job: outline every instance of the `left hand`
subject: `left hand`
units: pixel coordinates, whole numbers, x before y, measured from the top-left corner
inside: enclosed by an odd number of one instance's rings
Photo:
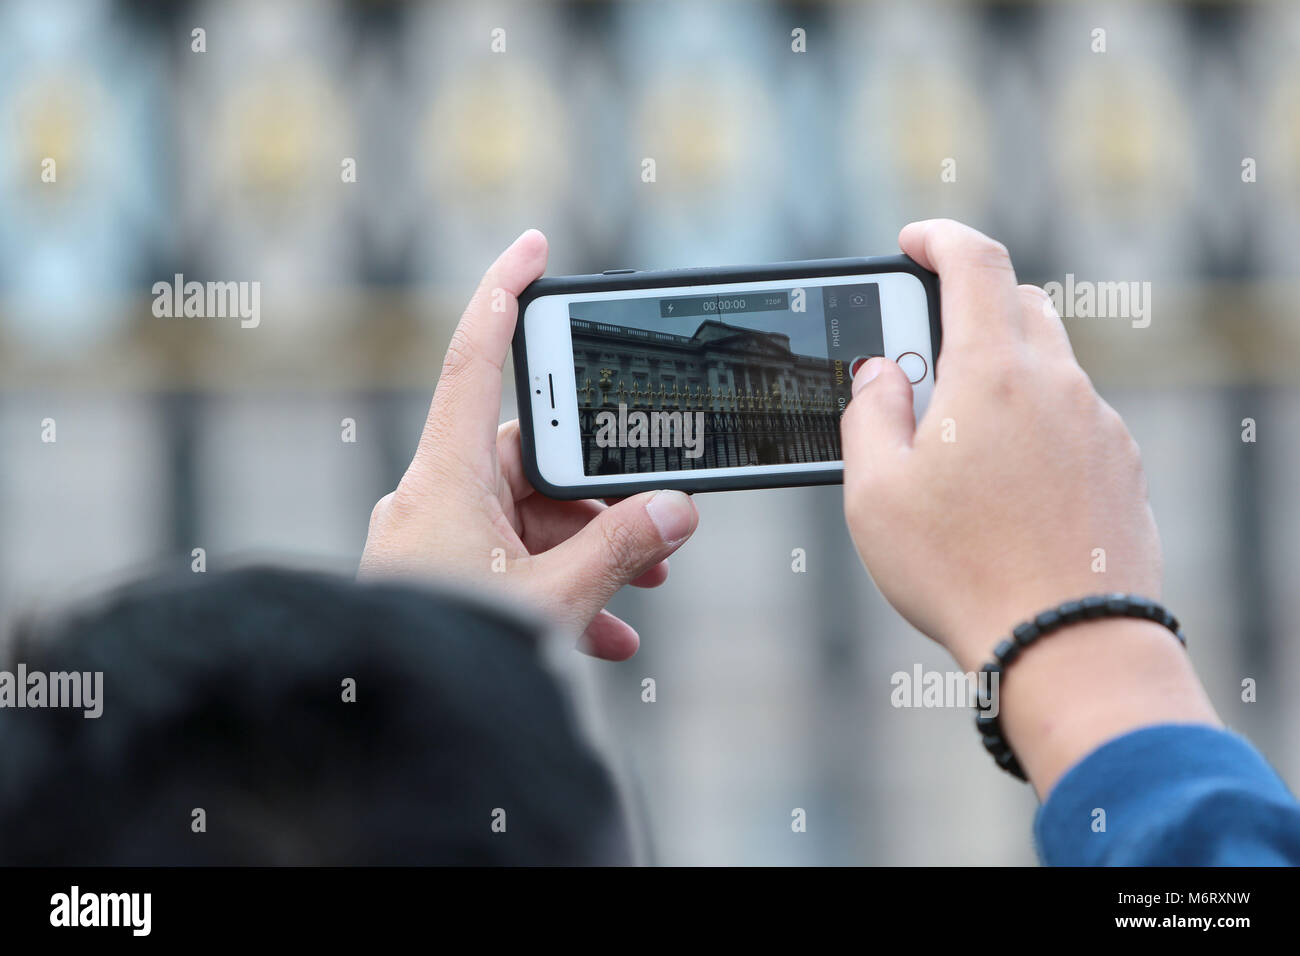
[[[694,531],[699,518],[691,498],[680,491],[646,492],[609,505],[597,501],[555,502],[536,493],[523,473],[520,430],[517,420],[499,426],[503,366],[508,356],[518,314],[517,295],[546,269],[547,245],[543,234],[531,229],[519,237],[487,271],[451,339],[418,448],[397,489],[380,500],[373,511],[358,576],[371,578],[387,575],[454,579],[501,590],[537,608],[555,623],[582,634],[581,647],[594,656],[619,661],[634,655],[640,642],[635,629],[603,608],[624,584],[653,588],[667,580],[667,559]]]

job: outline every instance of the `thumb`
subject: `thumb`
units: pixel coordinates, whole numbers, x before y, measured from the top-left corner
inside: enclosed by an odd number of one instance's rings
[[[574,535],[539,557],[552,583],[551,591],[568,609],[564,616],[583,628],[600,612],[619,589],[655,566],[679,548],[694,531],[698,522],[698,513],[690,497],[681,491],[667,490],[640,494],[621,501],[603,510]]]
[[[859,371],[853,380],[851,400],[841,420],[842,441],[846,482],[856,472],[868,471],[874,458],[911,446],[915,427],[912,387],[906,375],[896,363],[882,357],[872,357]]]

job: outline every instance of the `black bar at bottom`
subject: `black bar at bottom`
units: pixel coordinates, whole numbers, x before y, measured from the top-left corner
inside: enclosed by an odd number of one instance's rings
[[[75,886],[83,906],[88,895],[149,893],[149,938],[178,943],[293,941],[298,952],[319,939],[335,951],[349,940],[383,942],[414,937],[434,945],[471,931],[476,942],[497,942],[511,930],[539,941],[579,938],[610,924],[661,938],[678,923],[695,939],[724,931],[728,938],[771,931],[778,922],[789,932],[811,939],[850,928],[856,940],[914,936],[918,951],[938,941],[1013,941],[1032,946],[1098,936],[1180,940],[1193,933],[1230,946],[1254,930],[1271,930],[1274,938],[1294,932],[1293,872],[1286,870],[896,869],[883,874],[740,869],[735,871],[632,869],[617,873],[570,870],[224,868],[126,869],[0,869],[0,920],[7,944],[37,938],[88,943],[139,940],[131,927],[55,927],[59,902]],[[719,879],[729,884],[724,900],[716,891]]]

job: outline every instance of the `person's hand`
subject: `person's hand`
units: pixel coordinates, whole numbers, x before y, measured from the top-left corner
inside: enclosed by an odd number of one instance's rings
[[[1161,551],[1137,446],[1118,414],[1100,398],[1076,361],[1061,321],[1043,289],[1018,284],[1005,247],[962,224],[943,220],[909,224],[899,235],[902,251],[940,276],[943,338],[933,397],[919,425],[914,421],[912,389],[904,372],[888,359],[873,358],[856,376],[853,397],[842,419],[846,518],[858,551],[883,594],[913,625],[946,647],[967,673],[978,669],[1017,623],[1064,601],[1101,592],[1129,592],[1160,599]],[[1181,646],[1165,629],[1150,621],[1102,619],[1080,623],[1033,645],[1010,669],[1000,692],[1005,734],[1040,794],[1046,794],[1065,769],[1106,740],[1141,726],[1167,722],[1218,723]]]
[[[1019,621],[1066,600],[1099,592],[1125,591],[1160,598],[1161,553],[1137,446],[1118,414],[1100,398],[1075,359],[1062,323],[1043,289],[1018,283],[1005,247],[959,222],[941,220],[912,223],[899,236],[903,252],[940,275],[943,339],[932,399],[919,426],[914,421],[911,385],[894,362],[873,358],[854,380],[854,394],[842,422],[847,520],[857,548],[882,592],[909,621],[949,649],[964,664],[987,658],[989,649]]]
[[[532,605],[556,623],[583,635],[582,648],[595,656],[618,661],[634,655],[640,641],[635,630],[603,607],[624,584],[655,588],[667,578],[666,558],[692,534],[699,519],[692,500],[680,491],[646,492],[607,506],[597,501],[557,502],[536,494],[523,473],[518,421],[499,425],[503,364],[507,360],[517,317],[517,295],[544,271],[548,248],[543,234],[532,229],[518,238],[489,268],[452,337],[419,446],[398,487],[375,505],[359,573],[363,577],[393,575],[462,580],[479,587],[502,588],[512,597]]]

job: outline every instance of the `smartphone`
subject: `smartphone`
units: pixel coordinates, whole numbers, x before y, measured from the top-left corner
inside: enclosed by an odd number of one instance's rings
[[[839,421],[851,395],[852,379],[870,356],[896,359],[911,381],[918,420],[930,400],[940,342],[938,278],[908,257],[898,256],[777,263],[771,265],[645,272],[614,270],[599,275],[541,278],[522,291],[513,352],[525,470],[535,489],[552,498],[620,497],[651,489],[674,488],[692,492],[836,483],[843,481]]]

